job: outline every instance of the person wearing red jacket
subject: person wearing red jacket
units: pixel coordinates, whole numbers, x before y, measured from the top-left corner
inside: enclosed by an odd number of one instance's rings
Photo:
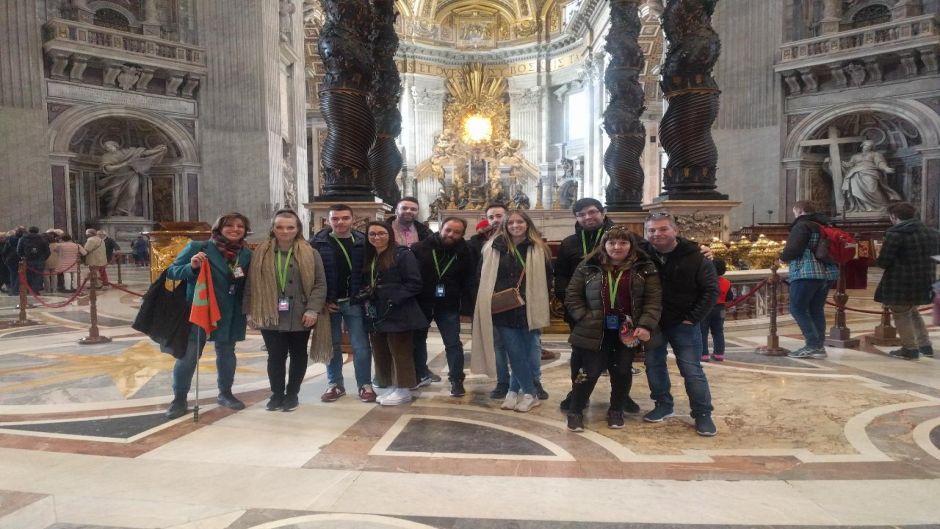
[[[718,299],[710,312],[700,324],[702,336],[702,350],[701,361],[706,362],[711,360],[723,362],[725,349],[724,326],[726,314],[726,303],[732,301],[734,297],[730,280],[724,277],[727,268],[725,261],[716,258],[713,262],[718,277],[719,295]],[[709,355],[708,342],[709,333],[711,333],[714,347],[713,352]]]

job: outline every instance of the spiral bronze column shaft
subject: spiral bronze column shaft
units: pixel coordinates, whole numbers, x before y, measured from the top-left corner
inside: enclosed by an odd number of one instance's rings
[[[717,192],[716,179],[718,152],[711,135],[711,127],[717,117],[720,91],[711,73],[720,53],[720,38],[711,25],[711,18],[718,0],[669,0],[662,17],[662,24],[668,43],[668,51],[663,65],[661,86],[668,106],[660,125],[661,143],[669,158],[664,174],[664,191],[661,196],[670,199],[693,199],[722,200],[728,197]]]
[[[375,74],[372,84],[371,109],[376,125],[376,139],[368,155],[371,180],[375,194],[387,203],[395,205],[401,197],[401,192],[396,182],[396,178],[403,165],[403,159],[395,140],[401,133],[402,116],[398,107],[402,90],[400,76],[393,57],[400,43],[394,26],[397,16],[393,0],[373,0],[373,15],[371,39]]]
[[[375,122],[368,101],[373,75],[373,62],[369,35],[372,19],[371,6],[368,2],[340,0],[320,0],[326,19],[320,34],[318,50],[325,69],[325,77],[319,93],[321,111],[327,126],[328,134],[322,151],[323,169],[322,177],[324,183],[322,197],[338,201],[373,201],[368,154],[375,140]]]
[[[641,211],[644,177],[640,156],[645,145],[645,128],[640,119],[645,109],[643,88],[639,81],[639,74],[644,64],[644,55],[637,41],[641,28],[638,11],[638,0],[610,0],[610,18],[611,24],[604,49],[612,56],[605,72],[605,85],[610,95],[610,100],[604,114],[604,127],[611,140],[604,156],[604,167],[610,179],[606,192],[606,206],[611,211]]]

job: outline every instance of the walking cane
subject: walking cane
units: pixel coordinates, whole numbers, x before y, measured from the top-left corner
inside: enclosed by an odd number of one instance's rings
[[[196,358],[195,381],[195,399],[193,421],[194,423],[198,423],[199,417],[199,386],[200,382],[199,371],[199,363],[201,358],[202,348],[201,346],[202,342],[200,336],[202,329],[199,325],[196,325],[197,329],[197,341]]]

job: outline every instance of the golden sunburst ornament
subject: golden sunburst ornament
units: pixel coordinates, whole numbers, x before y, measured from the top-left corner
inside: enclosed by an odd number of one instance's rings
[[[451,98],[445,111],[445,127],[460,132],[462,141],[467,144],[476,144],[484,142],[499,141],[509,137],[509,109],[505,97],[507,83],[505,78],[491,77],[482,64],[474,63],[464,67],[461,76],[448,79],[448,88]]]

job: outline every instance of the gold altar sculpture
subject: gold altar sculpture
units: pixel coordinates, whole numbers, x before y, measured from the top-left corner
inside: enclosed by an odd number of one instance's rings
[[[432,216],[443,210],[467,210],[482,209],[487,202],[500,202],[523,208],[530,208],[530,201],[524,191],[526,182],[539,178],[539,169],[520,154],[523,141],[509,137],[509,109],[506,78],[490,75],[480,63],[464,66],[461,76],[448,79],[449,98],[444,110],[443,129],[437,137],[430,157],[418,165],[415,178],[420,181],[431,177],[437,180],[440,191],[431,205]]]

